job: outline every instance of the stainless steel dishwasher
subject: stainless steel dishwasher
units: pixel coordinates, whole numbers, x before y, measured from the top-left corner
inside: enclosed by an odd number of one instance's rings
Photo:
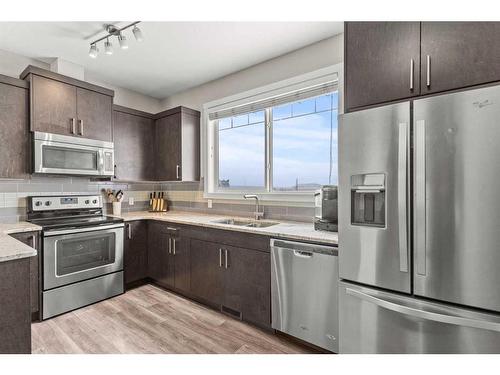
[[[333,352],[338,352],[338,249],[334,247],[288,241],[276,239],[271,239],[271,259],[272,327],[278,330]]]

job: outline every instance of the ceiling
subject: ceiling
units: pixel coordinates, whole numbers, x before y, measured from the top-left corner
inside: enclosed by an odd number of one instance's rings
[[[139,24],[145,39],[141,44],[135,40],[130,29],[124,32],[130,45],[128,50],[120,50],[116,38],[112,39],[114,54],[110,56],[103,53],[104,45],[99,45],[100,53],[97,59],[90,58],[88,54],[90,41],[104,35],[103,24],[111,22],[0,22],[0,49],[48,62],[57,57],[81,65],[93,78],[142,93],[159,99],[257,64],[343,32],[343,22],[143,22]],[[127,25],[122,22],[114,22],[119,26]]]

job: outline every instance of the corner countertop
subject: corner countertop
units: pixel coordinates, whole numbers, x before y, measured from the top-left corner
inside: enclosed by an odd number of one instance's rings
[[[338,232],[332,232],[316,231],[312,222],[310,223],[263,219],[263,221],[272,221],[279,224],[264,228],[257,228],[238,226],[213,222],[226,218],[249,219],[240,217],[221,215],[213,215],[193,212],[171,211],[163,213],[156,213],[145,211],[138,211],[136,212],[123,213],[117,217],[122,217],[125,221],[144,220],[154,220],[213,228],[265,235],[277,238],[312,242],[330,245],[338,245]]]
[[[0,262],[3,262],[18,259],[35,256],[37,255],[37,250],[13,238],[8,234],[20,233],[25,232],[40,231],[42,227],[23,221],[6,224],[0,224]]]

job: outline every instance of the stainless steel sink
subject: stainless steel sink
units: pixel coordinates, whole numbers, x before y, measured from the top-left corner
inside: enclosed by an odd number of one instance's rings
[[[227,218],[228,219],[223,219],[211,221],[214,223],[229,225],[242,226],[246,227],[261,228],[269,227],[275,225],[280,224],[277,222],[269,221],[265,221],[247,220],[243,219]]]

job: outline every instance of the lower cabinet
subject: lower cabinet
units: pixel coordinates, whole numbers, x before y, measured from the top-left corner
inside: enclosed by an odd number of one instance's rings
[[[29,282],[30,264],[30,258],[24,258],[4,262],[0,262],[0,354],[27,354],[31,353],[31,327],[30,304],[30,286]]]
[[[240,313],[242,319],[265,326],[271,326],[271,312],[270,303],[271,297],[270,292],[271,288],[270,283],[270,254],[265,252],[230,246],[223,246],[224,255],[224,288],[222,308],[227,312],[233,312]],[[228,308],[232,311],[227,311]]]
[[[130,236],[125,243],[125,279],[129,282],[148,277],[159,285],[198,300],[233,316],[263,327],[271,328],[271,300],[269,239],[263,236],[184,225],[153,221],[143,222],[127,222],[126,236]],[[143,255],[144,244],[147,240],[147,256]],[[145,256],[147,260],[147,268],[143,262]],[[137,248],[131,251],[131,247]]]
[[[214,305],[219,305],[224,312],[253,323],[267,327],[271,326],[270,293],[270,254],[266,252],[227,245],[220,243],[191,239],[191,294]]]
[[[41,292],[40,287],[41,286],[40,279],[39,253],[35,256],[29,258],[29,269],[30,291],[31,311],[33,320],[39,320],[40,300],[40,296]],[[10,236],[39,251],[41,247],[40,244],[40,237],[39,232],[23,232],[21,233],[15,233]]]
[[[195,239],[191,239],[191,293],[195,296],[213,305],[221,305],[223,298],[223,259],[222,250],[219,244]]]
[[[182,237],[179,229],[164,223],[150,222],[148,234],[149,238],[148,245],[148,270],[149,276],[159,284],[165,287],[177,289],[179,291],[189,293],[190,289],[190,247],[189,238]]]
[[[124,272],[125,284],[129,284],[145,278],[148,276],[148,240],[147,221],[132,221],[125,224],[124,258]]]

